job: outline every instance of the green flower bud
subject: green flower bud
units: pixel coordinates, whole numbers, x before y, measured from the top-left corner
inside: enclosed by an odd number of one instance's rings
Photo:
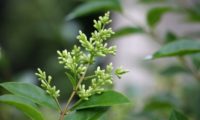
[[[87,39],[86,35],[83,33],[81,32],[83,31],[79,31],[79,36],[77,38],[80,42],[81,44],[86,50],[91,51],[94,49],[93,44],[92,46],[92,42],[91,44]]]
[[[115,75],[119,78],[121,78],[122,75],[128,72],[127,70],[124,70],[120,67],[115,70]]]
[[[60,90],[56,90],[56,87],[54,86],[49,85],[51,84],[52,77],[50,76],[47,77],[46,74],[47,73],[38,68],[38,72],[36,73],[35,74],[41,82],[41,86],[45,89],[47,93],[53,97],[57,97],[56,98],[60,96]],[[58,52],[58,54],[61,54],[61,52]]]
[[[111,73],[113,69],[113,66],[111,62],[110,64],[106,66],[106,71],[107,73]]]

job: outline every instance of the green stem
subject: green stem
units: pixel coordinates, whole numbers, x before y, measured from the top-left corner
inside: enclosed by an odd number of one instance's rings
[[[56,97],[53,97],[57,105],[60,112],[62,112],[62,110],[58,100]]]
[[[200,81],[200,76],[198,72],[196,71],[199,71],[195,68],[196,67],[192,65],[194,64],[190,64],[184,57],[178,57],[178,60],[182,63],[185,68],[186,68],[193,74],[194,78]]]
[[[87,64],[86,69],[84,73],[79,80],[76,87],[75,86],[75,90],[73,90],[72,94],[71,94],[69,99],[68,100],[64,109],[62,110],[59,120],[64,120],[64,116],[66,115],[68,111],[68,107],[70,104],[76,93],[76,92],[84,79],[85,76],[88,68],[89,66],[89,64]]]
[[[92,76],[88,76],[84,78],[84,80],[88,80],[93,78],[97,76],[95,75],[90,75]]]
[[[80,104],[83,99],[79,99],[69,110],[72,111]]]

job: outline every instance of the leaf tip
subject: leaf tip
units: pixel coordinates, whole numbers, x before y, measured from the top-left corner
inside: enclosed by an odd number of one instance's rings
[[[70,14],[66,16],[65,19],[67,21],[73,20],[75,18],[73,14]]]

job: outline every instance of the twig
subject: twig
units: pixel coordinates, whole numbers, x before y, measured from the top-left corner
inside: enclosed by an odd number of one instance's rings
[[[191,70],[189,71],[193,74],[194,78],[200,81],[200,76],[198,72],[196,71],[199,71],[195,68],[196,67],[192,65],[194,64],[190,64],[186,59],[187,58],[182,57],[178,57],[178,59],[185,67],[186,68],[189,70]]]
[[[58,107],[60,112],[62,112],[62,110],[58,100],[55,96],[54,99]]]
[[[88,63],[86,69],[84,73],[79,80],[76,87],[75,86],[75,90],[73,90],[72,95],[71,93],[70,97],[67,102],[65,107],[61,113],[59,120],[64,120],[64,116],[66,115],[68,111],[68,107],[76,93],[76,92],[84,79],[85,76],[88,68],[89,66],[89,65]]]

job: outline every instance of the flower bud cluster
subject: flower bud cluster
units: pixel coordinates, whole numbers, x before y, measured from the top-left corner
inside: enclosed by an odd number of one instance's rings
[[[56,87],[54,86],[49,85],[51,84],[52,78],[51,76],[47,76],[46,74],[47,73],[38,68],[38,72],[36,73],[35,74],[41,82],[41,85],[46,91],[49,95],[56,98],[60,96],[60,90],[56,90]]]
[[[97,70],[95,72],[94,76],[95,76],[91,81],[91,86],[88,87],[88,89],[86,89],[84,84],[80,85],[79,88],[78,94],[80,98],[87,100],[88,100],[88,97],[92,96],[92,95],[97,93],[98,94],[99,94],[104,91],[104,86],[114,83],[112,81],[113,77],[112,79],[112,73],[111,75],[113,68],[112,63],[108,64],[110,65],[107,65],[106,69],[104,70],[99,67],[97,67]]]
[[[80,31],[79,30],[79,34],[77,37],[82,46],[87,52],[88,53],[83,52],[80,47],[74,46],[74,47],[71,52],[70,52],[66,50],[61,51],[57,51],[58,55],[58,59],[60,64],[63,64],[65,69],[69,70],[68,72],[73,74],[74,78],[72,78],[77,80],[85,73],[87,66],[87,64],[91,64],[94,62],[94,58],[98,56],[105,56],[108,54],[112,54],[114,55],[116,51],[116,46],[114,46],[108,47],[107,43],[104,43],[107,39],[108,38],[114,33],[111,28],[106,29],[105,26],[106,25],[110,23],[111,21],[109,18],[109,12],[102,17],[101,18],[100,16],[98,21],[94,20],[94,27],[97,29],[90,35],[92,36],[88,39],[86,35]]]
[[[79,75],[83,74],[85,72],[86,68],[86,64],[88,61],[88,56],[85,55],[80,49],[80,47],[74,46],[74,47],[71,52],[66,51],[68,50],[64,50],[61,52],[62,51],[57,51],[58,55],[59,55],[58,59],[60,64],[63,64],[65,69],[67,69],[71,71],[71,73],[75,74],[76,75],[78,74]]]
[[[113,54],[113,56],[116,52],[116,46],[114,46],[108,47],[106,42],[105,44],[104,41],[108,39],[114,33],[111,28],[106,29],[105,26],[106,25],[110,23],[112,21],[109,18],[109,12],[107,12],[103,17],[99,17],[99,19],[98,21],[94,20],[94,26],[96,29],[93,33],[92,31],[91,37],[88,39],[86,35],[80,31],[79,30],[79,34],[77,38],[80,42],[83,47],[93,56],[106,56],[108,54]]]
[[[112,76],[113,68],[112,64],[107,65],[105,69],[100,69],[102,68],[98,67],[97,68],[92,76],[89,80],[91,80],[89,85],[87,88],[85,84],[82,84],[82,83],[84,79],[89,65],[93,64],[95,59],[95,58],[100,56],[103,57],[109,54],[115,55],[116,51],[116,46],[112,46],[108,47],[107,43],[105,43],[106,40],[114,34],[114,33],[111,28],[105,28],[105,26],[111,22],[110,17],[109,19],[110,14],[108,11],[104,16],[100,17],[99,16],[99,20],[94,20],[94,25],[95,31],[91,33],[91,37],[89,39],[83,32],[79,31],[79,36],[78,34],[77,38],[81,44],[83,50],[75,45],[71,51],[65,50],[61,51],[57,51],[59,63],[64,65],[64,67],[67,71],[67,75],[73,86],[74,90],[81,99],[88,100],[90,96],[94,95],[95,94],[99,94],[104,91],[105,87],[105,86],[109,85],[113,83],[113,78]],[[41,82],[41,86],[46,89],[47,93],[54,97],[58,97],[60,91],[55,89],[57,88],[54,85],[53,88],[50,84],[51,80],[52,80],[51,76],[46,77],[46,73],[38,69],[38,73],[36,73],[36,74]],[[120,78],[122,74],[126,73],[128,71],[123,70],[120,68],[115,70],[115,74]]]

